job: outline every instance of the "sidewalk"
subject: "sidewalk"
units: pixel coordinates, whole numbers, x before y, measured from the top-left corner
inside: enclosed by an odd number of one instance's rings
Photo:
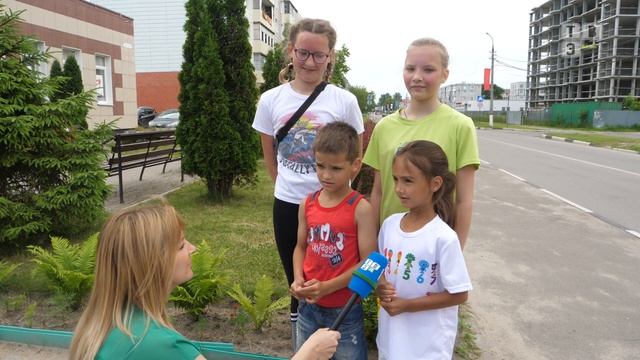
[[[123,172],[124,196],[125,203],[120,205],[118,190],[118,176],[112,176],[107,179],[107,183],[113,186],[113,192],[105,202],[105,207],[107,211],[112,212],[133,205],[176,189],[184,185],[197,181],[198,178],[185,175],[184,182],[180,182],[180,161],[168,163],[165,173],[162,173],[163,166],[156,166],[145,169],[144,175],[141,182],[139,179],[141,168],[130,169]]]
[[[470,293],[469,302],[474,315],[474,327],[484,359],[636,359],[640,348],[640,310],[640,282],[637,271],[640,260],[640,242],[630,235],[539,191],[539,189],[517,180],[485,164],[478,172],[475,195],[473,225],[465,254],[474,289]]]

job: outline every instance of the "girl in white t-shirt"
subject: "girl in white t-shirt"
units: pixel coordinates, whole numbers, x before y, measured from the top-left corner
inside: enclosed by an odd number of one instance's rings
[[[286,50],[287,56],[291,61],[281,72],[281,85],[265,92],[261,95],[253,123],[253,127],[260,135],[265,164],[269,175],[275,183],[273,214],[274,235],[279,254],[289,285],[294,281],[293,272],[293,253],[297,240],[299,204],[307,195],[320,189],[320,184],[317,178],[315,157],[312,148],[317,131],[326,124],[336,121],[342,121],[352,126],[361,135],[364,131],[362,115],[359,109],[356,97],[352,93],[329,83],[290,130],[275,149],[274,144],[276,135],[320,83],[329,79],[335,58],[336,32],[328,21],[317,19],[302,19],[291,27],[289,34],[289,42]],[[296,343],[295,339],[298,302],[293,296],[291,302],[292,344]]]
[[[453,194],[455,186],[455,176],[449,171],[447,158],[443,150],[433,142],[421,140],[411,142],[399,148],[393,160],[392,171],[396,194],[408,212],[391,215],[382,224],[379,236],[379,249],[389,260],[376,292],[381,304],[379,315],[377,342],[380,359],[451,359],[457,330],[458,305],[466,301],[468,292],[472,288],[456,232],[452,229],[455,218]]]

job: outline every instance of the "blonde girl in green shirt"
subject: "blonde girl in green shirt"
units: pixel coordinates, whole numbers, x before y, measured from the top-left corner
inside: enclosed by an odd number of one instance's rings
[[[454,229],[458,235],[462,248],[465,244],[469,233],[471,221],[475,173],[480,163],[475,127],[471,119],[439,101],[438,94],[440,86],[447,80],[449,73],[448,67],[449,57],[445,46],[435,39],[423,38],[414,41],[407,50],[403,73],[405,85],[411,96],[410,104],[405,108],[382,119],[375,127],[363,161],[376,170],[370,203],[380,216],[380,223],[392,214],[406,211],[394,193],[394,184],[391,172],[392,160],[399,146],[415,140],[430,140],[439,145],[445,152],[448,158],[450,171],[456,174],[455,219]]]

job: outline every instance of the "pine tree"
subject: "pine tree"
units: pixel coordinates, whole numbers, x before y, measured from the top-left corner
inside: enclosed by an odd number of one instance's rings
[[[185,4],[187,19],[185,26],[186,38],[183,48],[183,63],[179,78],[181,89],[179,93],[181,120],[177,130],[177,138],[183,153],[182,166],[185,173],[198,175],[205,180],[210,198],[219,199],[230,195],[236,169],[237,146],[242,140],[233,126],[229,113],[229,98],[224,88],[225,78],[222,61],[219,54],[218,39],[212,28],[212,19],[208,0],[190,0]]]
[[[19,34],[16,29],[20,13],[7,12],[0,6],[0,74],[0,245],[19,245],[51,235],[69,235],[91,225],[104,215],[104,201],[110,191],[105,181],[106,173],[100,166],[104,158],[102,144],[113,136],[108,126],[99,126],[95,131],[79,130],[72,126],[75,115],[88,109],[93,99],[93,93],[83,93],[55,101],[48,101],[61,83],[57,79],[41,78],[36,69],[38,64],[48,60],[51,56],[39,52],[34,40]]]

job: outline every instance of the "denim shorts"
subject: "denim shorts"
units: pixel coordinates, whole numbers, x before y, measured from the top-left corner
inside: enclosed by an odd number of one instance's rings
[[[337,329],[340,332],[341,336],[337,350],[332,359],[339,360],[367,360],[367,344],[364,333],[364,316],[361,303],[353,304],[353,306]],[[327,308],[314,304],[310,304],[301,300],[298,310],[299,315],[297,323],[297,342],[296,346],[298,350],[302,345],[317,329],[330,327],[343,308]]]

